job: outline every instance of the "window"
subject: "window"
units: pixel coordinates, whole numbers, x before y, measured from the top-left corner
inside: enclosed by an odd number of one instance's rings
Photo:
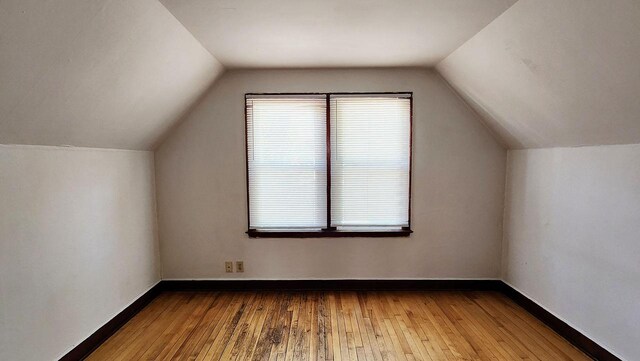
[[[249,236],[254,237],[408,236],[410,232],[411,127],[412,93],[353,94],[332,93],[328,94],[246,94],[246,127]]]
[[[324,96],[310,96],[280,97],[262,96],[260,97],[247,97],[247,128],[250,228],[262,230],[285,230],[289,229],[310,230],[319,230],[327,226],[326,198],[327,171],[326,152],[326,100]]]

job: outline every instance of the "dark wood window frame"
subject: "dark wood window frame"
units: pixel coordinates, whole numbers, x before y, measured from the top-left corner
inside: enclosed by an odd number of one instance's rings
[[[413,92],[408,91],[404,92],[340,92],[318,93],[245,93],[245,139],[246,181],[247,209],[247,221],[248,231],[246,232],[250,238],[327,238],[350,237],[409,237],[413,232],[411,229],[411,198],[412,176],[413,130]],[[331,168],[330,109],[330,99],[332,95],[406,95],[409,94],[410,106],[409,173],[409,195],[408,226],[398,230],[386,231],[342,231],[331,226]],[[250,226],[249,170],[248,149],[248,139],[247,98],[250,96],[287,96],[324,95],[326,99],[326,144],[327,188],[326,192],[327,202],[327,226],[321,230],[317,231],[270,231],[251,229]]]

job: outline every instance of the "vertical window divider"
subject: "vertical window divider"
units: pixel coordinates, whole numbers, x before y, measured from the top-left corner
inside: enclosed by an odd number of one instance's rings
[[[336,230],[331,225],[331,158],[331,123],[330,125],[331,118],[330,95],[329,93],[325,94],[326,104],[325,112],[326,112],[326,178],[327,176],[326,185],[326,206],[327,218],[326,231]]]

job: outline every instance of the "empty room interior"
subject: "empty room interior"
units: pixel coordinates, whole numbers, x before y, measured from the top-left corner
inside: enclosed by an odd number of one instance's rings
[[[640,360],[640,1],[627,0],[0,0],[0,361],[146,360],[365,361]]]

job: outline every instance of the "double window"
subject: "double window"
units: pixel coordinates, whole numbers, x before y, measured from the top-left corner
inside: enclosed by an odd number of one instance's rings
[[[249,236],[255,237],[394,236],[410,235],[411,123],[412,93],[372,93],[352,94],[332,93],[326,94],[246,94],[246,126]]]

